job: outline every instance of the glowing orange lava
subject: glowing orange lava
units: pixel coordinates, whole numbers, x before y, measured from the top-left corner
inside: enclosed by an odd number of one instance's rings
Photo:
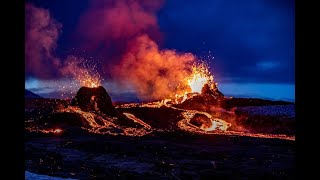
[[[214,77],[210,72],[208,68],[208,65],[204,63],[200,63],[196,64],[196,63],[192,65],[191,70],[191,74],[187,76],[182,84],[179,84],[177,88],[179,89],[179,87],[183,87],[183,89],[176,93],[172,99],[164,99],[166,100],[162,102],[165,104],[168,102],[172,101],[176,104],[182,103],[188,98],[190,98],[194,96],[198,93],[199,94],[201,94],[202,89],[206,83],[207,84],[208,84],[211,89],[214,90],[217,85],[218,84],[214,82]]]
[[[190,87],[193,93],[194,92],[201,93],[202,88],[205,84],[209,84],[213,83],[213,77],[208,69],[207,65],[206,65],[203,63],[197,65],[196,64],[192,66],[192,73],[187,79],[187,83]]]
[[[229,123],[224,120],[212,117],[209,113],[201,111],[193,110],[188,110],[171,107],[171,108],[183,111],[185,112],[182,112],[182,117],[183,115],[184,119],[178,122],[178,127],[182,128],[180,129],[185,129],[187,126],[192,127],[195,129],[199,129],[198,127],[190,123],[190,121],[195,115],[196,114],[200,114],[204,115],[211,120],[211,124],[209,127],[203,124],[200,128],[202,131],[213,131],[218,130],[223,131],[227,131],[227,130],[231,125],[231,123]]]
[[[221,119],[220,119],[215,118],[211,120],[211,124],[212,123],[210,127],[206,127],[202,125],[200,128],[201,129],[205,131],[210,131],[217,130],[226,131],[228,128],[229,127],[231,126],[231,123],[229,123]]]
[[[68,106],[67,108],[63,108],[59,109],[59,112],[63,112],[76,113],[80,115],[86,120],[90,127],[80,127],[83,129],[88,131],[89,132],[99,134],[119,135],[132,136],[143,136],[152,132],[153,131],[151,126],[144,122],[140,119],[129,113],[124,113],[128,118],[129,119],[145,127],[140,128],[126,127],[121,126],[116,123],[117,117],[102,116],[96,113],[83,111],[78,107],[72,106]],[[119,131],[115,131],[116,128]],[[97,120],[99,120],[99,124]]]

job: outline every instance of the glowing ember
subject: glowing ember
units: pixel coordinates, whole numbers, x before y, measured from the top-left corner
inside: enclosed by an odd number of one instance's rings
[[[88,71],[86,69],[82,69],[78,75],[77,74],[77,78],[79,81],[81,86],[89,87],[92,88],[97,87],[101,85],[101,82],[99,74],[97,73],[93,75],[90,75]]]
[[[190,77],[188,78],[187,79],[188,84],[193,92],[201,93],[202,88],[205,84],[209,84],[213,83],[213,77],[209,71],[207,65],[206,65],[204,63],[197,65],[193,65],[192,69],[192,73]]]
[[[101,80],[102,80],[98,72],[97,65],[98,62],[99,64],[99,61],[95,61],[93,62],[87,59],[74,57],[75,56],[70,56],[68,60],[67,58],[66,66],[61,69],[63,70],[61,70],[64,75],[68,76],[72,75],[72,79],[73,77],[80,85],[81,86],[93,88],[96,87],[101,86]]]

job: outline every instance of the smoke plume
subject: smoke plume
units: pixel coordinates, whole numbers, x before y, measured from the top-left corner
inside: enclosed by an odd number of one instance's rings
[[[93,1],[89,9],[80,20],[79,29],[80,34],[87,49],[94,51],[102,51],[105,53],[104,66],[115,80],[122,85],[123,88],[130,87],[134,87],[139,97],[144,100],[149,99],[157,99],[173,97],[179,91],[185,89],[185,79],[190,73],[190,64],[194,61],[195,57],[189,53],[179,53],[173,50],[161,50],[156,42],[161,41],[161,34],[159,30],[156,13],[161,7],[164,1],[136,0],[112,0],[110,1]]]
[[[121,51],[121,47],[125,47],[127,45],[127,41],[137,36],[137,35],[146,33],[155,39],[160,33],[157,21],[156,12],[162,6],[162,1],[144,0],[107,0],[103,1],[99,0],[93,0],[90,7],[81,18],[78,29],[82,42],[88,49],[92,48],[95,50],[99,48],[108,51],[109,47],[117,51]],[[114,46],[120,47],[118,48],[114,48]]]
[[[57,73],[56,69],[60,64],[60,59],[54,56],[54,51],[57,46],[57,42],[62,26],[61,24],[51,17],[49,11],[41,8],[38,8],[30,4],[26,4],[25,7],[25,14],[26,12],[25,21],[25,70],[27,74],[37,77],[45,79],[55,77]]]
[[[98,52],[102,52],[102,70],[106,72],[124,88],[130,87],[134,87],[139,97],[144,100],[151,99],[173,98],[176,93],[183,92],[189,88],[186,84],[186,77],[191,74],[191,64],[195,61],[195,57],[190,53],[180,53],[173,50],[162,50],[158,44],[161,39],[161,33],[158,25],[156,13],[161,7],[164,1],[140,0],[92,0],[89,9],[79,18],[79,22],[76,34],[80,37],[76,39],[87,48],[87,54],[94,55]],[[84,59],[73,56],[69,56],[64,59],[60,59],[54,56],[54,51],[57,46],[57,40],[61,31],[62,25],[52,18],[47,10],[26,4],[26,47],[25,51],[26,63],[26,72],[38,78],[48,78],[66,76],[71,76],[79,80],[83,80],[92,70],[85,68],[81,68],[80,63]],[[100,78],[99,73],[103,77],[107,77],[101,71],[92,78],[96,82],[100,82]]]
[[[119,65],[115,66],[113,71],[114,77],[125,84],[132,85],[134,86],[140,98],[145,99],[159,99],[172,97],[181,90],[183,90],[188,87],[183,87],[186,82],[186,77],[191,73],[191,65],[195,58],[191,53],[178,53],[173,50],[160,50],[157,44],[146,35],[139,36],[128,44],[127,52],[124,55]]]
[[[27,3],[25,6],[26,13],[25,20],[25,66],[25,70],[28,75],[42,79],[49,79],[65,77],[71,77],[78,80],[82,77],[89,76],[91,69],[86,69],[83,64],[86,61],[82,58],[80,58],[73,55],[70,55],[65,58],[60,58],[56,56],[54,52],[57,47],[57,41],[62,29],[62,25],[51,16],[49,11],[45,9],[36,7],[34,5]]]

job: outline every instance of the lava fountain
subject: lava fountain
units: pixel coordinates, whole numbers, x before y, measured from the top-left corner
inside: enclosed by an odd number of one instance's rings
[[[207,94],[219,95],[216,97],[221,97],[222,94],[218,91],[217,87],[217,83],[214,82],[214,78],[212,74],[211,74],[209,70],[208,65],[203,62],[201,63],[195,63],[191,66],[189,75],[185,77],[183,83],[176,88],[185,87],[178,91],[180,92],[175,94],[175,98],[174,103],[177,104],[182,103],[186,100],[204,93]],[[169,100],[172,102],[170,98]]]
[[[99,61],[91,62],[90,60],[73,56],[69,56],[65,63],[65,65],[61,70],[62,74],[65,76],[70,76],[75,81],[77,86],[80,85],[81,87],[85,87],[94,88],[102,85],[101,82],[103,80],[100,75],[97,68],[98,66]]]
[[[101,86],[101,79],[99,74],[98,73],[90,74],[88,70],[84,69],[81,69],[77,75],[76,78],[80,83],[80,85],[84,87],[95,88]]]
[[[190,88],[192,93],[196,92],[197,93],[201,93],[201,91],[205,84],[209,84],[214,83],[213,78],[213,76],[208,69],[207,65],[203,63],[196,65],[195,63],[192,67],[192,73],[187,79],[187,83]]]

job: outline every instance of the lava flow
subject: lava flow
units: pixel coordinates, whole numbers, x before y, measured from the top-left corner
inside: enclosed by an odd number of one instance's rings
[[[151,128],[152,127],[146,124],[147,127],[140,128],[134,127],[128,127],[122,126],[117,124],[117,120],[118,118],[101,114],[93,112],[88,112],[84,111],[77,107],[72,106],[68,106],[67,108],[58,109],[61,114],[63,112],[79,114],[83,119],[85,122],[89,124],[89,126],[85,127],[80,127],[83,129],[89,132],[97,134],[121,135],[128,136],[143,136],[152,132]],[[138,118],[136,118],[132,115],[128,113],[127,114],[129,119],[133,121],[137,121]]]
[[[141,108],[153,109],[165,107],[169,111],[175,111],[179,113],[181,119],[170,119],[164,118],[166,115],[161,115],[166,121],[168,128],[175,121],[174,131],[181,130],[191,133],[202,134],[220,134],[227,135],[248,136],[266,138],[277,138],[281,139],[294,140],[294,137],[289,137],[285,135],[263,134],[252,133],[229,130],[230,126],[234,126],[229,120],[218,117],[204,111],[197,110],[197,103],[201,106],[209,106],[206,103],[216,102],[224,99],[223,94],[219,92],[207,65],[203,64],[193,64],[191,74],[185,78],[184,87],[190,87],[181,94],[176,94],[176,99],[164,99],[160,101],[145,103],[138,103],[124,104],[114,107],[110,97],[106,91],[101,85],[101,79],[98,73],[90,73],[84,68],[78,69],[76,78],[82,86],[79,90],[69,106],[60,108],[54,112],[59,113],[64,113],[78,115],[78,121],[81,121],[81,128],[91,133],[115,135],[136,136],[143,136],[155,131],[160,132],[167,129],[156,129],[153,125],[145,122],[150,122],[150,119],[140,118],[141,114],[130,111],[130,109]],[[40,128],[27,128],[28,130],[46,133],[60,134],[63,130],[61,129],[54,129],[44,130]],[[183,103],[189,102],[189,108],[183,108]],[[122,113],[117,110],[122,108]],[[141,116],[143,117],[144,111]]]

